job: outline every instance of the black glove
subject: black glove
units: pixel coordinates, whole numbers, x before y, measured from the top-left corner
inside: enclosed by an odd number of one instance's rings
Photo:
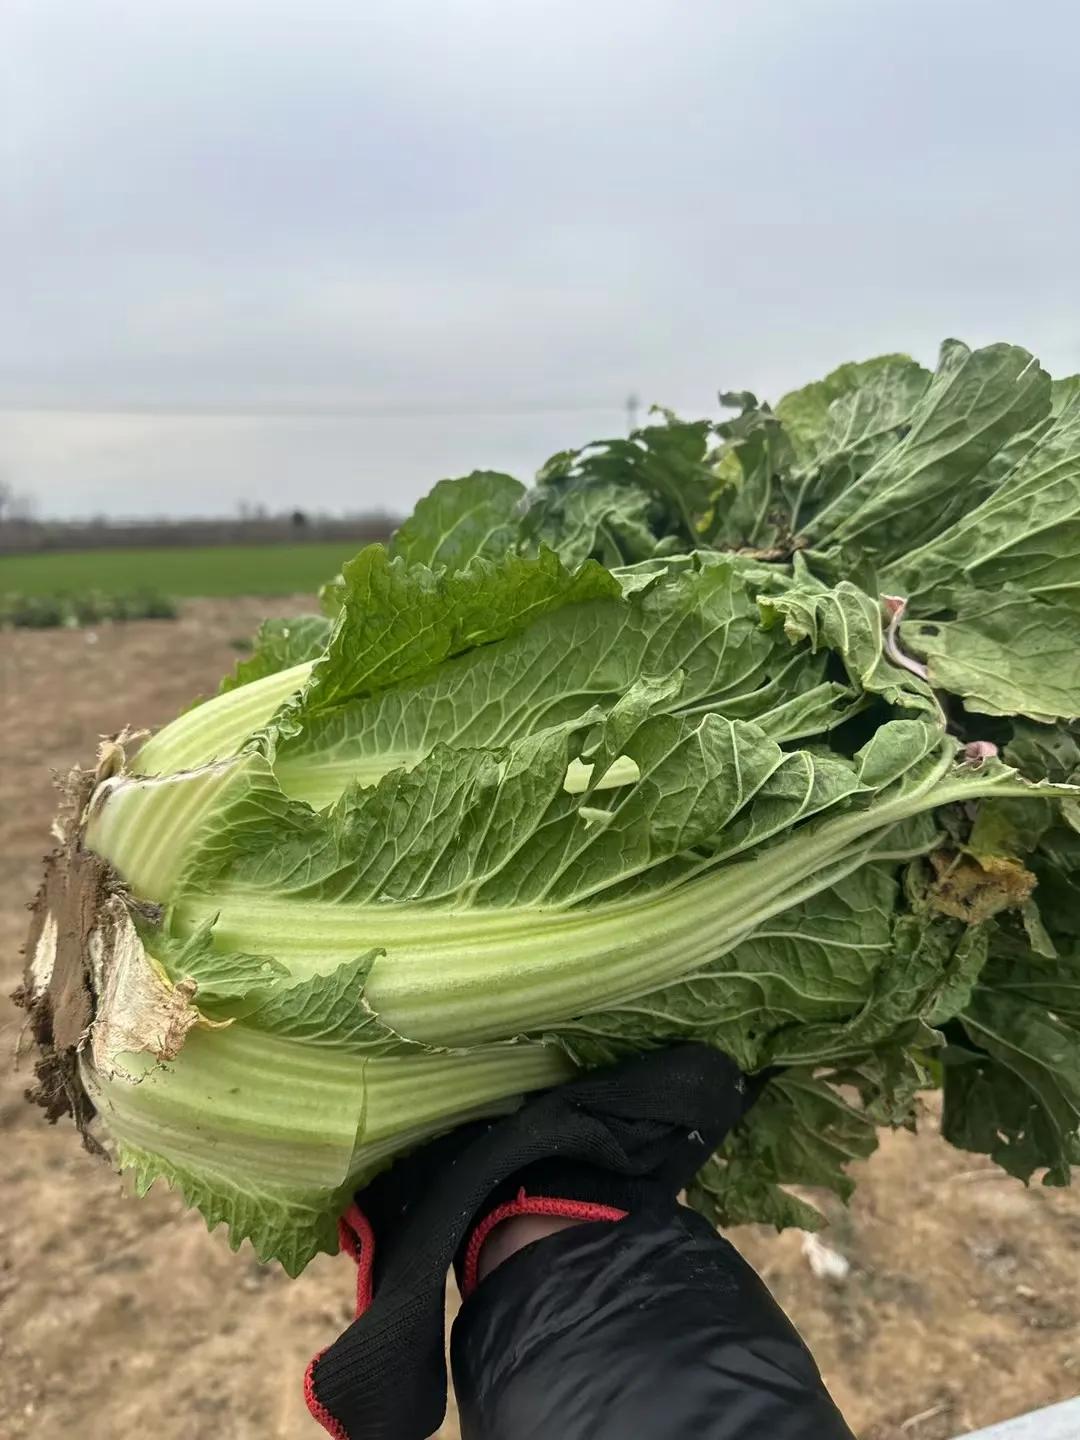
[[[726,1055],[703,1045],[687,1045],[646,1055],[537,1095],[509,1117],[465,1126],[395,1164],[360,1193],[342,1221],[342,1245],[358,1262],[357,1319],[309,1365],[305,1389],[310,1411],[337,1440],[425,1440],[443,1423],[447,1391],[444,1326],[445,1276],[454,1261],[466,1295],[473,1284],[480,1245],[493,1224],[511,1214],[544,1213],[579,1219],[617,1219],[631,1211],[674,1206],[676,1197],[753,1102],[763,1079],[748,1080]]]
[[[855,1440],[828,1394],[810,1352],[753,1269],[703,1217],[675,1202],[666,1207],[632,1212],[617,1223],[572,1225],[528,1243],[529,1227],[519,1227],[456,1318],[452,1331],[451,1358],[462,1440],[790,1440]],[[497,1230],[483,1252],[499,1246]]]

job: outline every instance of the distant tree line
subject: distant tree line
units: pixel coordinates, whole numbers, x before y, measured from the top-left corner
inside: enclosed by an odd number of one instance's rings
[[[111,522],[103,518],[86,521],[40,521],[11,514],[0,505],[0,554],[69,550],[172,547],[333,541],[341,539],[366,543],[386,539],[398,522],[384,513],[334,518],[297,509],[283,515],[245,514],[233,519],[196,519],[152,521]]]

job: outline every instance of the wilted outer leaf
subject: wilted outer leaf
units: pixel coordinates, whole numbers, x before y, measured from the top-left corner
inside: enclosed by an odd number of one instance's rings
[[[908,621],[900,627],[903,645],[926,662],[932,686],[962,698],[967,710],[992,715],[1020,715],[1049,722],[1055,719],[1071,720],[1080,716],[1080,616],[1066,606],[1033,599],[1024,592],[1008,586],[998,591],[965,592],[960,600],[956,620]]]
[[[714,497],[712,521],[705,530],[710,542],[722,548],[750,548],[768,553],[774,546],[786,547],[790,526],[787,502],[780,481],[793,459],[792,444],[776,416],[765,406],[760,406],[753,394],[739,393],[720,395],[721,404],[743,407],[738,417],[721,423],[716,430],[725,442],[716,470],[722,485]]]
[[[817,512],[807,534],[815,546],[857,546],[883,558],[899,556],[956,520],[970,502],[970,481],[1013,434],[1036,423],[1050,410],[1049,378],[1027,352],[1015,346],[995,345],[973,352],[957,341],[946,341],[936,374],[911,416],[909,433],[850,485]]]
[[[1036,442],[1024,451],[993,492],[937,536],[898,556],[883,574],[888,588],[908,596],[915,614],[932,615],[949,606],[954,592],[966,588],[994,590],[1003,585],[1015,585],[1032,594],[1076,606],[1080,603],[1080,401],[1080,391],[1072,391],[1054,420],[1038,428]]]
[[[929,372],[905,356],[887,356],[859,365],[842,366],[825,380],[782,399],[776,411],[794,440],[798,465],[786,485],[791,503],[791,529],[797,533],[810,523],[817,510],[852,486],[868,468],[900,439],[900,427],[908,422],[929,381]]]
[[[775,1224],[778,1229],[793,1225],[813,1231],[824,1222],[814,1207],[783,1189],[789,1184],[827,1189],[847,1200],[854,1186],[845,1166],[872,1153],[877,1145],[876,1127],[866,1114],[813,1071],[794,1068],[771,1081],[741,1128],[702,1170],[689,1190],[690,1202],[720,1226],[756,1221]]]
[[[988,1154],[1011,1174],[1028,1181],[1036,1170],[1046,1167],[1045,1184],[1068,1185],[1071,1165],[1080,1163],[1080,1031],[1045,1007],[1045,994],[1038,1002],[990,985],[979,985],[959,1022],[963,1038],[946,1053],[943,1135],[958,1147]]]
[[[884,400],[897,389],[906,390],[913,371],[920,379],[924,389],[930,375],[907,355],[894,353],[875,357],[866,361],[843,363],[821,379],[786,394],[776,403],[775,412],[793,443],[798,464],[807,465],[819,456],[850,447],[830,443],[826,436],[838,434],[836,402],[861,394],[860,408],[874,391]],[[888,406],[896,416],[888,425],[858,425],[858,439],[862,439],[875,430],[883,431],[904,420],[903,404]]]
[[[628,438],[602,441],[578,451],[566,451],[551,458],[539,473],[521,529],[525,541],[552,546],[570,567],[593,555],[611,567],[646,560],[654,554],[693,549],[698,536],[698,522],[709,507],[714,477],[707,463],[711,425],[707,422],[681,422],[670,416],[669,423],[644,426]]]
[[[1036,780],[1044,778],[1057,783],[1067,783],[1080,769],[1080,739],[1073,726],[1033,724],[1020,720],[1012,725],[1012,737],[1005,751],[1005,759],[1029,779]]]
[[[637,563],[673,547],[663,547],[654,528],[652,499],[646,491],[614,481],[602,481],[586,485],[568,484],[564,487],[554,487],[534,500],[522,523],[523,534],[526,542],[551,546],[570,567],[594,556],[610,567]]]

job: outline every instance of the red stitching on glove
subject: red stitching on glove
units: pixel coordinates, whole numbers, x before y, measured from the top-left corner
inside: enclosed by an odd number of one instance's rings
[[[306,1370],[304,1382],[304,1398],[311,1415],[328,1433],[335,1440],[349,1440],[347,1433],[341,1424],[318,1399],[315,1393],[314,1370],[324,1351],[321,1351],[313,1357]]]
[[[373,1292],[373,1266],[375,1243],[372,1226],[359,1206],[353,1203],[339,1220],[338,1224],[340,1248],[354,1260],[358,1268],[355,1314],[357,1318],[364,1313],[371,1303]]]
[[[339,1246],[357,1265],[357,1280],[355,1313],[357,1317],[363,1314],[371,1303],[373,1292],[374,1235],[370,1222],[360,1208],[354,1202],[338,1221]],[[305,1402],[314,1419],[336,1440],[350,1440],[340,1421],[318,1400],[315,1390],[315,1369],[325,1350],[313,1356],[305,1372],[304,1387]]]
[[[486,1216],[471,1234],[463,1263],[461,1288],[463,1299],[467,1299],[478,1284],[478,1267],[480,1252],[491,1231],[504,1220],[521,1215],[544,1215],[581,1221],[619,1221],[625,1218],[628,1212],[618,1208],[599,1204],[545,1196],[529,1196],[522,1187],[516,1198],[497,1207]]]

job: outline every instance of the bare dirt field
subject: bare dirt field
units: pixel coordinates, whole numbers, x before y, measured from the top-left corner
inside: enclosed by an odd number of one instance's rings
[[[29,1068],[12,1069],[21,1015],[4,999],[0,1025],[0,1437],[48,1440],[77,1433],[88,1440],[214,1436],[222,1440],[313,1440],[321,1433],[307,1415],[300,1391],[305,1362],[350,1318],[348,1261],[322,1256],[297,1282],[229,1247],[160,1187],[144,1201],[133,1200],[105,1164],[83,1153],[70,1126],[51,1127],[21,1099]],[[836,1211],[826,1239],[852,1263],[843,1285],[814,1278],[795,1235],[743,1229],[732,1236],[762,1273],[814,1349],[830,1387],[861,1440],[936,1440],[1076,1394],[1080,1387],[1080,1202],[1075,1192],[1026,1191],[980,1158],[953,1153],[939,1141],[929,1112],[921,1136],[887,1136],[879,1154],[856,1170],[860,1190],[849,1212]],[[248,634],[269,608],[265,600],[191,601],[177,624],[142,622],[98,630],[0,633],[0,992],[17,983],[23,933],[53,806],[49,772],[92,759],[98,735],[130,724],[160,725],[198,693],[208,693],[236,657],[231,641]],[[440,1435],[458,1435],[452,1416]],[[301,607],[274,601],[278,614]]]

